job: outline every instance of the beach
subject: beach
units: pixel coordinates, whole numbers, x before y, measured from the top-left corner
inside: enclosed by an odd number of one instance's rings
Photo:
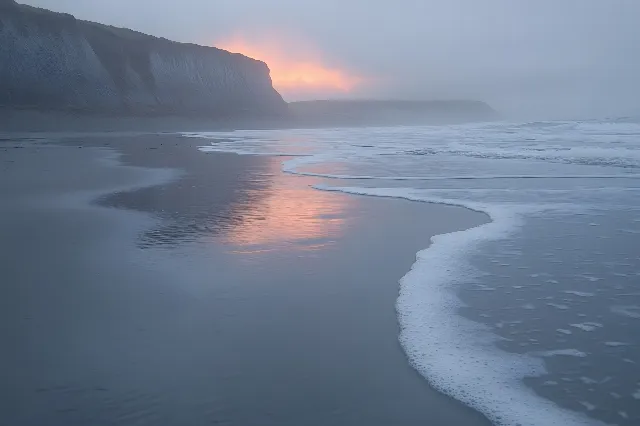
[[[295,4],[248,0],[241,2],[126,3],[47,0],[0,0],[0,426],[306,426],[399,425],[510,426],[640,426],[640,112],[637,59],[639,2],[596,2],[583,9],[550,1],[526,6],[436,2],[372,3],[313,1]]]
[[[474,227],[489,221],[486,215],[459,207],[357,196],[316,190],[319,179],[282,173],[283,157],[198,152],[201,141],[168,134],[38,135],[30,138],[6,137],[0,142],[1,242],[1,336],[6,348],[0,357],[8,378],[0,383],[2,425],[174,425],[178,424],[279,425],[483,425],[489,423],[484,416],[431,388],[426,380],[411,367],[397,337],[400,333],[396,309],[400,279],[410,270],[417,252],[427,247],[432,236]]]
[[[203,154],[230,153],[282,157],[282,169],[293,176],[321,179],[316,187],[332,193],[464,207],[485,214],[492,219],[483,225],[434,237],[429,248],[418,253],[411,269],[400,281],[396,309],[401,327],[399,341],[411,364],[434,388],[478,410],[497,425],[592,425],[613,424],[635,426],[640,420],[639,401],[637,323],[640,316],[638,285],[638,235],[640,231],[638,186],[640,158],[637,141],[640,130],[637,120],[624,118],[608,120],[522,123],[514,122],[473,123],[456,126],[411,126],[334,129],[245,130],[185,133],[201,142]],[[418,230],[420,221],[404,221]]]

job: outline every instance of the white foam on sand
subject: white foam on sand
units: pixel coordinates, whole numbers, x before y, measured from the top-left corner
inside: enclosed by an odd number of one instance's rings
[[[448,176],[384,176],[362,175],[345,175],[298,171],[293,167],[285,167],[284,172],[291,173],[303,176],[325,178],[343,180],[365,180],[388,181],[438,181],[461,180],[491,180],[514,179],[584,179],[588,178],[599,179],[619,179],[620,175],[470,175]],[[640,175],[626,175],[625,178],[631,178],[640,179]],[[204,152],[208,147],[200,147]]]
[[[583,358],[587,357],[587,354],[583,352],[576,349],[560,349],[556,350],[551,350],[537,353],[542,357],[562,356],[567,356]]]
[[[524,213],[531,213],[531,206],[490,204],[440,198],[415,188],[361,188],[318,185],[316,189],[371,196],[399,198],[415,201],[460,206],[490,215],[491,221],[478,227],[433,237],[429,247],[419,252],[411,269],[400,281],[400,294],[396,305],[401,331],[399,339],[412,366],[417,369],[434,388],[485,414],[495,424],[529,426],[545,425],[580,426],[601,423],[582,414],[563,409],[552,402],[539,396],[524,384],[523,378],[546,374],[543,357],[560,355],[583,357],[587,355],[574,349],[568,349],[528,354],[516,354],[502,351],[494,344],[501,339],[490,331],[489,327],[457,315],[462,304],[455,292],[457,285],[472,281],[478,273],[467,260],[468,255],[476,252],[480,244],[507,238],[520,228]],[[345,134],[325,129],[318,133],[324,140],[320,149],[302,154],[297,150],[284,146],[274,149],[269,142],[260,145],[250,141],[248,145],[237,140],[200,147],[203,152],[224,151],[242,154],[297,155],[283,163],[283,172],[300,175],[354,180],[361,179],[383,181],[430,181],[520,179],[584,179],[592,176],[567,174],[557,175],[509,175],[386,176],[329,174],[309,172],[300,168],[360,156],[359,148],[350,145],[344,141],[357,136],[361,129],[347,129]],[[209,134],[208,139],[246,136],[268,138],[269,132],[244,132],[232,134]],[[388,145],[392,152],[399,152],[398,143],[412,142],[410,133],[404,139],[394,132]],[[420,134],[440,139],[439,128],[432,128]],[[593,175],[594,178],[619,178],[619,175]],[[538,204],[537,211],[545,211],[546,207]],[[387,148],[374,147],[380,154]],[[564,305],[553,305],[559,309],[569,309]],[[625,175],[636,179],[639,175]],[[402,133],[403,128],[393,130]]]
[[[587,332],[596,330],[597,329],[603,327],[603,325],[599,323],[591,322],[584,322],[586,323],[570,324],[571,328],[572,327],[580,329]]]
[[[588,292],[576,291],[568,290],[570,291],[563,291],[565,292],[563,293],[570,294],[582,297],[592,297],[596,294]]]
[[[554,303],[547,303],[547,305],[555,308],[561,310],[566,310],[570,308],[567,305]]]
[[[590,403],[586,401],[579,401],[579,403],[585,407],[588,411],[592,411],[596,409],[597,408],[595,405]]]
[[[600,383],[598,381],[585,376],[581,376],[580,379],[583,383],[589,385],[596,384]]]
[[[399,198],[423,202],[458,205],[489,214],[491,222],[474,228],[433,237],[429,248],[419,252],[410,272],[401,279],[397,308],[401,331],[399,339],[412,366],[420,372],[434,388],[482,412],[496,425],[561,425],[565,426],[599,424],[581,414],[565,410],[551,402],[538,396],[522,382],[522,378],[543,375],[546,370],[540,357],[551,356],[551,352],[541,353],[536,356],[507,353],[499,350],[494,344],[500,339],[484,325],[468,320],[456,313],[462,304],[455,292],[456,284],[467,282],[478,274],[465,260],[468,254],[473,253],[483,242],[504,239],[521,226],[521,218],[516,208],[503,208],[475,203],[459,203],[425,196],[418,191],[405,188],[368,188],[336,187],[317,185],[318,189],[363,195]],[[552,354],[580,356],[578,351],[560,350]]]
[[[604,343],[606,346],[613,347],[627,346],[630,344],[625,342],[623,342],[609,341]]]

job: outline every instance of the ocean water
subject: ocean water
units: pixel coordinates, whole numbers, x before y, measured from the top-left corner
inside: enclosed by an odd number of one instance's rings
[[[479,410],[499,425],[586,425],[591,424],[640,425],[640,193],[640,121],[621,119],[604,121],[513,123],[501,122],[443,126],[251,131],[183,134],[202,139],[201,151],[283,156],[282,169],[289,173],[319,177],[318,190],[458,205],[489,214],[492,222],[469,230],[438,236],[418,254],[416,262],[401,280],[397,309],[401,332],[399,338],[409,361],[435,388]]]

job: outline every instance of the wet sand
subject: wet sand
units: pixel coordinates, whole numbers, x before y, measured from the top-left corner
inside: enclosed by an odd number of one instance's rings
[[[437,392],[409,366],[397,340],[398,330],[395,308],[399,279],[410,269],[417,251],[425,247],[432,235],[467,228],[485,222],[485,216],[461,208],[343,195],[310,189],[316,180],[281,174],[281,158],[199,153],[196,141],[165,135],[152,136],[68,138],[63,146],[10,140],[0,141],[0,205],[1,337],[4,348],[0,361],[8,376],[0,384],[0,424],[17,425],[325,425],[488,425],[482,415]],[[113,152],[121,152],[122,166],[115,163]]]

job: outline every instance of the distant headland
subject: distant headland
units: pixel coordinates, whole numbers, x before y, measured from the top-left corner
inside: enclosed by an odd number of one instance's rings
[[[55,115],[48,121],[57,122],[59,117],[155,117],[169,117],[225,123],[231,126],[333,126],[413,124],[489,120],[497,114],[484,102],[472,101],[335,100],[292,102],[287,104],[273,87],[268,66],[264,62],[216,48],[175,42],[130,30],[77,19],[73,16],[19,4],[12,0],[0,0],[0,123],[9,130],[16,121],[31,121],[30,116],[46,120],[46,115]]]

